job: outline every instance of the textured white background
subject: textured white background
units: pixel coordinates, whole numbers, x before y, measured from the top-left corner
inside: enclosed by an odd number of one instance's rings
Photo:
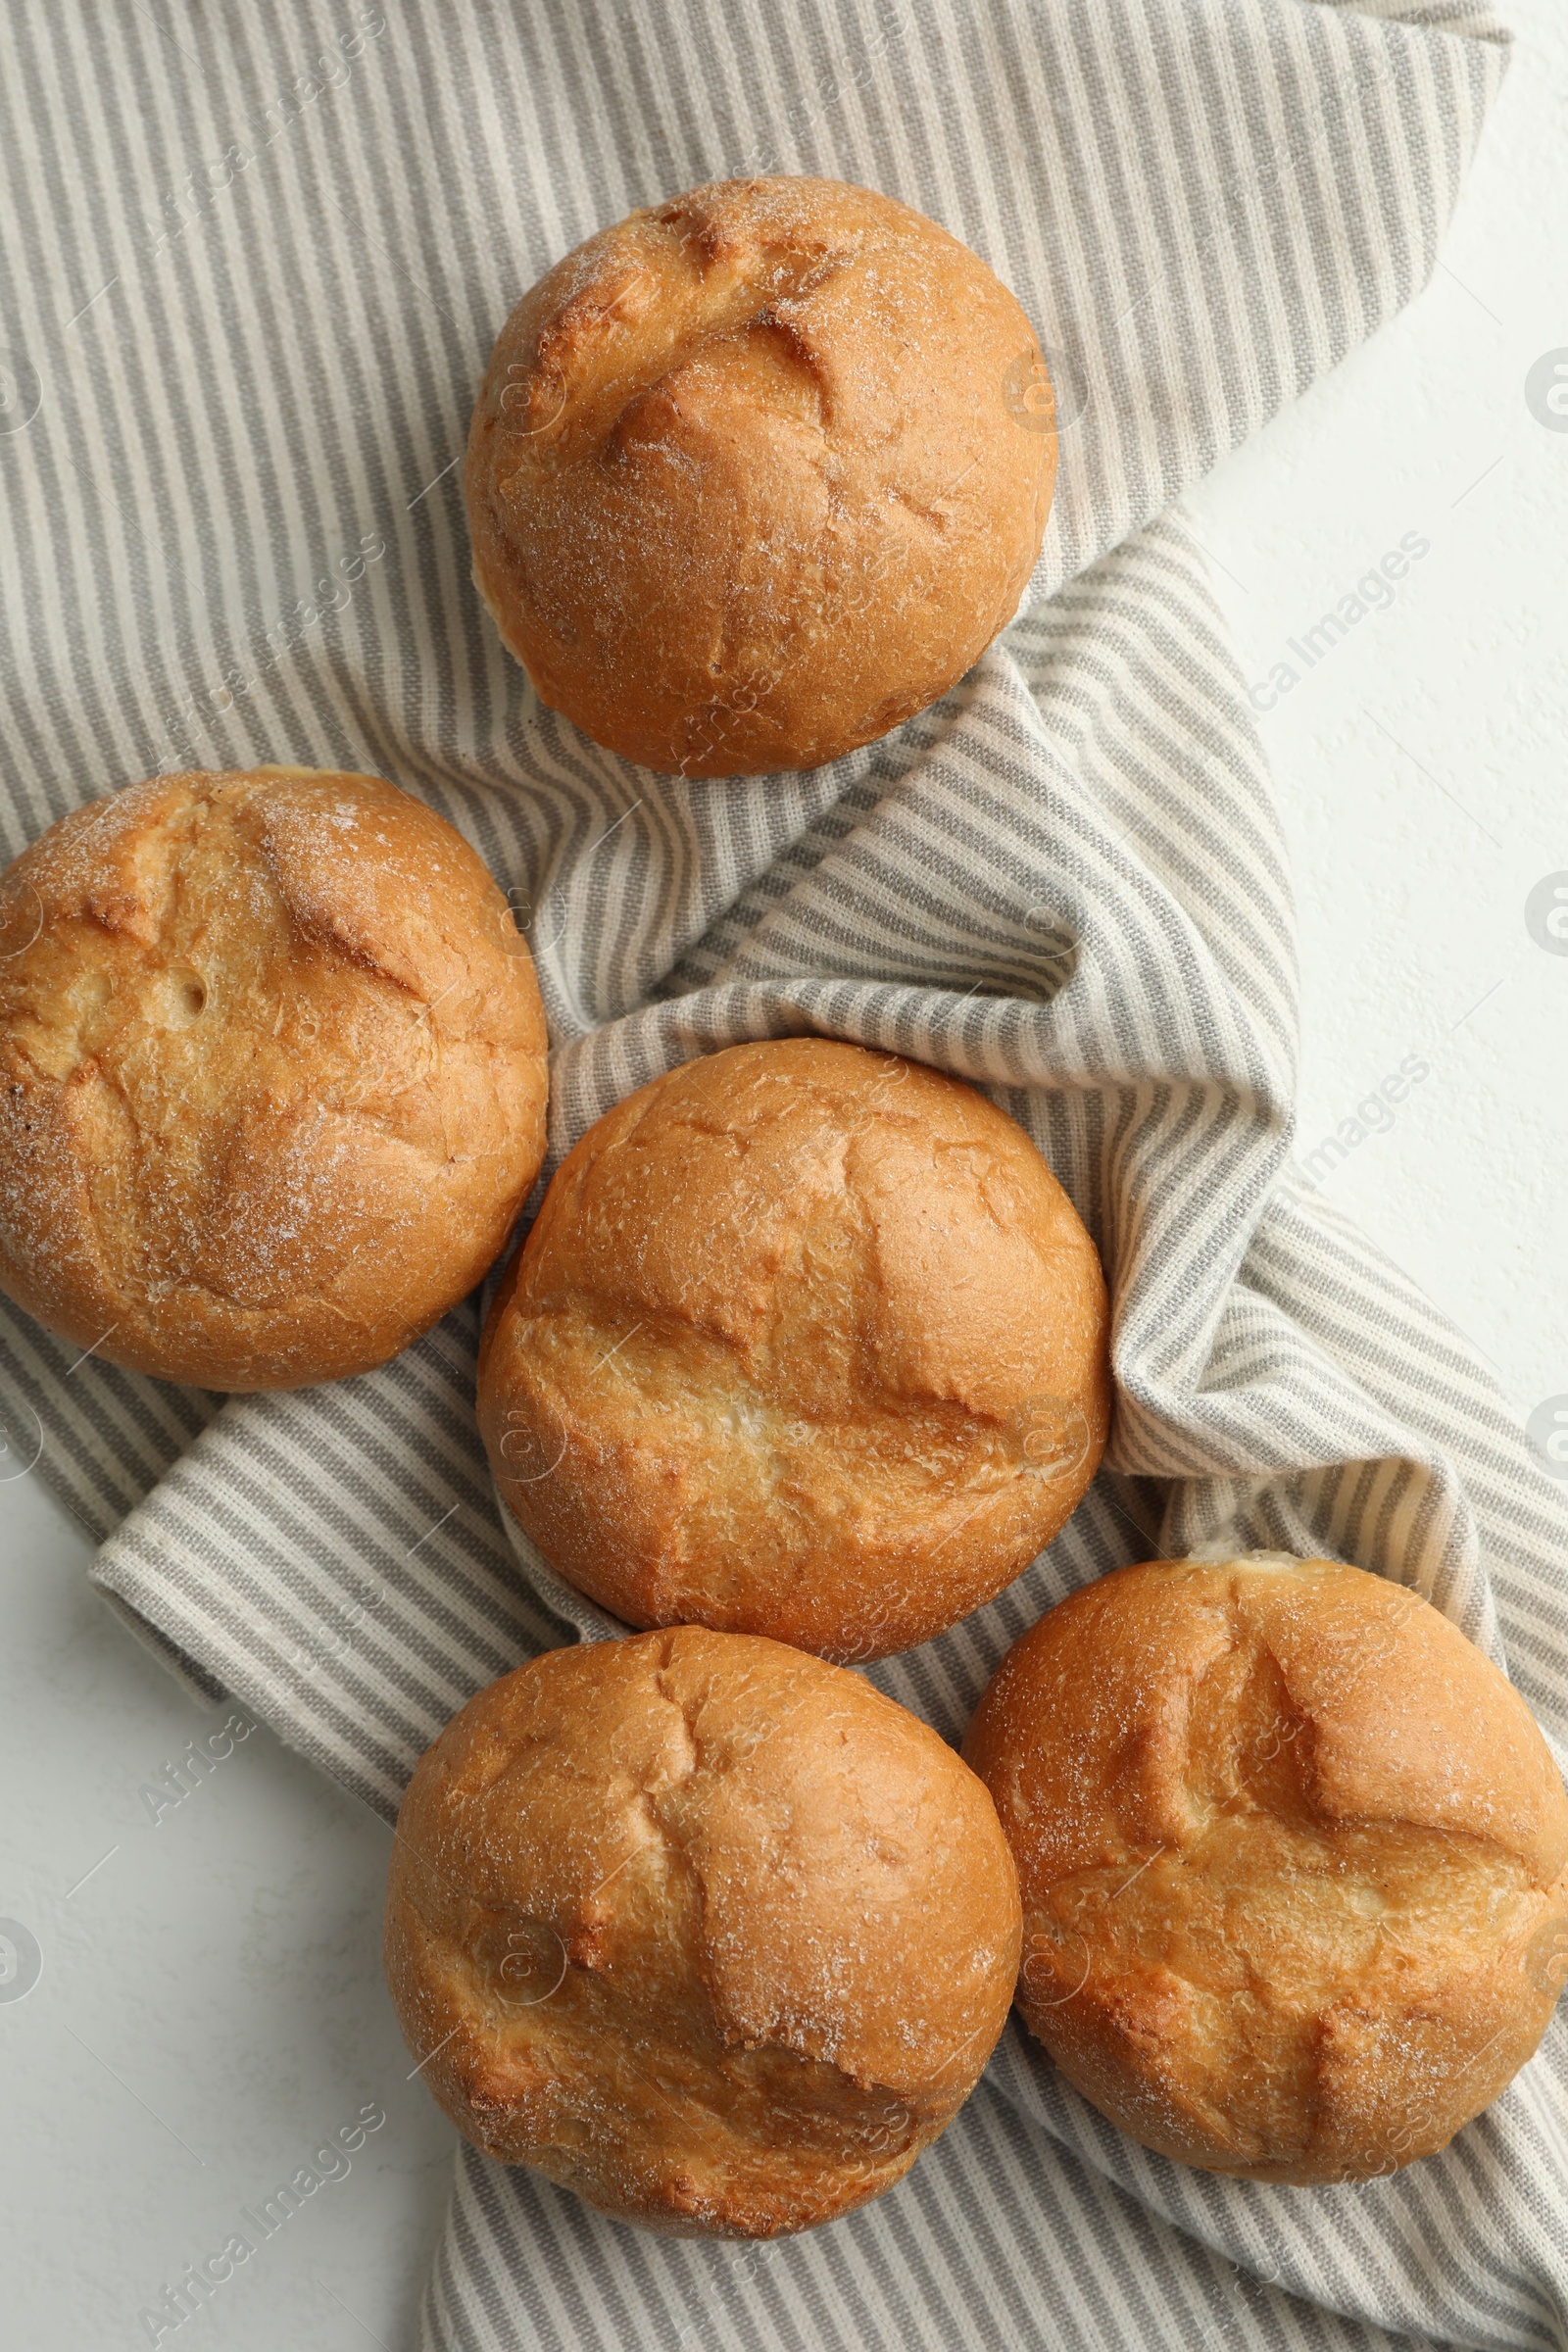
[[[1534,944],[1524,919],[1531,888],[1568,863],[1568,432],[1546,429],[1525,405],[1525,375],[1543,353],[1568,349],[1568,32],[1551,0],[1518,0],[1516,58],[1436,281],[1411,310],[1206,483],[1192,507],[1250,681],[1286,660],[1303,674],[1261,719],[1296,862],[1306,1013],[1299,1150],[1312,1153],[1408,1055],[1429,1066],[1383,1125],[1375,1110],[1325,1185],[1491,1358],[1520,1417],[1568,1388],[1568,958]],[[445,2196],[452,2137],[410,2070],[379,1981],[379,1909],[389,1832],[260,1729],[194,1793],[152,1825],[139,1790],[190,1740],[215,1728],[87,1592],[85,1543],[33,1476],[1,1485],[0,1915],[24,1921],[43,1948],[42,1976],[24,2000],[0,2003],[0,2218],[8,2341],[35,2352],[108,2352],[148,2341],[136,2315],[369,2100],[385,2107],[387,2124],[170,2342],[259,2352],[413,2352],[417,2295]],[[1396,594],[1308,670],[1287,649],[1409,532],[1431,542]]]

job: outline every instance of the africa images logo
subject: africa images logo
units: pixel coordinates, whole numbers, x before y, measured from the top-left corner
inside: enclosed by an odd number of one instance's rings
[[[1531,1413],[1526,1424],[1526,1437],[1537,1461],[1549,1477],[1559,1481],[1568,1481],[1568,1395],[1556,1395],[1545,1399]]]
[[[1568,433],[1568,348],[1559,348],[1542,355],[1527,372],[1524,388],[1526,403],[1536,420],[1549,430]]]
[[[36,370],[24,354],[0,351],[0,438],[22,432],[33,419],[41,403],[41,384]]]
[[[1533,1936],[1525,1955],[1525,1973],[1536,1989],[1551,2000],[1556,2000],[1562,1993],[1568,1975],[1568,1918],[1556,1914],[1541,1926]]]
[[[13,2002],[24,1998],[37,1983],[43,1967],[40,1948],[30,1930],[18,1920],[0,1918],[0,2002]]]
[[[1389,1131],[1395,1124],[1396,1108],[1409,1095],[1412,1088],[1428,1079],[1432,1065],[1413,1050],[1373,1089],[1357,1102],[1353,1114],[1346,1117],[1303,1160],[1305,1172],[1319,1184],[1348,1157],[1349,1153],[1372,1135]]]
[[[1004,404],[1014,420],[1026,430],[1060,433],[1078,421],[1088,404],[1088,386],[1082,368],[1066,353],[1060,349],[1029,347],[1015,357],[1003,381]]]
[[[1547,953],[1559,956],[1568,956],[1568,870],[1559,870],[1543,877],[1534,887],[1527,898],[1525,910],[1526,928],[1533,942]]]
[[[1396,547],[1389,550],[1308,629],[1286,640],[1286,652],[1295,659],[1275,662],[1266,680],[1255,681],[1247,688],[1253,710],[1263,714],[1275,709],[1284,697],[1371,612],[1387,610],[1395,603],[1396,586],[1430,551],[1431,541],[1414,530],[1405,532]]]

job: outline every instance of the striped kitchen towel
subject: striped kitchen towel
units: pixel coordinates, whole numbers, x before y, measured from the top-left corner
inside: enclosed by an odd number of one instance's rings
[[[612,1102],[675,1061],[741,1039],[814,1031],[913,1054],[982,1084],[1038,1141],[1097,1238],[1112,1284],[1118,1413],[1108,1464],[1064,1535],[1003,1598],[937,1642],[871,1670],[877,1683],[955,1738],[1002,1650],[1054,1598],[1119,1561],[1219,1540],[1339,1554],[1422,1589],[1511,1670],[1550,1734],[1568,1735],[1568,1526],[1473,1352],[1291,1166],[1297,999],[1289,879],[1263,758],[1179,498],[1183,488],[1373,330],[1424,283],[1505,59],[1504,36],[1470,0],[338,0],[304,20],[277,0],[105,11],[80,0],[17,0],[0,26],[0,186],[19,234],[0,281],[7,854],[75,802],[157,769],[287,760],[379,770],[431,801],[477,844],[528,924],[553,1032],[552,1163]],[[993,262],[1034,320],[1061,390],[1062,455],[1052,525],[1024,614],[941,705],[830,769],[744,784],[672,782],[606,756],[538,705],[471,591],[456,467],[489,341],[522,286],[592,227],[702,178],[776,168],[867,181],[929,212]],[[987,2352],[996,2347],[1568,2343],[1568,2034],[1444,2155],[1365,2188],[1292,2192],[1218,2180],[1149,2156],[1100,2120],[1011,2026],[975,2100],[897,2191],[828,2230],[762,2249],[648,2239],[465,2147],[420,2324],[429,2352],[547,2347]],[[381,1372],[324,1390],[227,1401],[128,1377],[5,1316],[6,1439],[106,1541],[94,1574],[108,1600],[199,1691],[231,1691],[388,1818],[418,1751],[476,1687],[587,1619],[503,1533],[472,1420],[475,1301]]]

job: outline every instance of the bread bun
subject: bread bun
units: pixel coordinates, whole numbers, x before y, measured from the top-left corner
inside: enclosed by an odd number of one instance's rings
[[[1017,1965],[1020,1924],[1014,1872],[987,1792],[938,1735],[856,1675],[763,1640],[681,1629],[545,1654],[473,1697],[419,1760],[400,1812],[386,1909],[385,1969],[400,2026],[438,2102],[465,2136],[502,2162],[529,2164],[612,2216],[676,2234],[761,2237],[809,2229],[867,2201],[899,2180],[968,2096],[1005,2022]]]
[[[70,1344],[136,1371],[223,1391],[288,1388],[365,1371],[396,1353],[466,1295],[499,1252],[543,1159],[546,1034],[531,963],[505,901],[471,849],[428,807],[376,777],[273,766],[243,772],[163,775],[67,815],[18,859],[0,885],[13,949],[0,965],[0,1289]]]
[[[735,1047],[673,1070],[623,1101],[585,1135],[559,1168],[530,1236],[496,1298],[480,1350],[479,1422],[501,1493],[525,1530],[564,1578],[630,1625],[694,1623],[769,1636],[839,1659],[878,1657],[931,1638],[1000,1592],[1059,1529],[1092,1478],[1105,1441],[1109,1394],[1104,1283],[1092,1242],[1043,1159],[1018,1126],[972,1088],[909,1061],[824,1040],[804,1038]]]
[[[1054,477],[1055,436],[1050,380],[1025,313],[981,260],[922,215],[870,190],[808,176],[712,182],[632,215],[570,252],[523,296],[499,334],[472,419],[465,477],[476,585],[543,700],[607,748],[659,769],[703,778],[815,766],[882,735],[951,688],[1016,611],[1041,547]]]
[[[1448,1620],[1407,1589],[1341,1563],[1256,1553],[1228,1563],[1157,1562],[1121,1569],[1079,1591],[1033,1627],[1005,1657],[974,1717],[964,1753],[990,1787],[1020,1872],[1026,1920],[1019,2000],[1026,2021],[1078,2090],[1134,2138],[1176,2161],[1259,2181],[1312,2184],[1368,2179],[1436,2151],[1497,2095],[1541,2041],[1560,1980],[1552,1968],[1568,1933],[1568,1796],[1524,1700]]]

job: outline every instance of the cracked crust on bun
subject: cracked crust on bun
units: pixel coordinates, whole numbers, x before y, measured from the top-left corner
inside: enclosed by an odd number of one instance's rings
[[[1110,1403],[1105,1285],[1093,1241],[1023,1129],[972,1087],[906,1059],[827,1040],[801,1038],[738,1046],[679,1066],[616,1104],[569,1152],[491,1309],[479,1361],[479,1420],[503,1500],[559,1574],[626,1624],[693,1623],[769,1637],[841,1660],[876,1658],[927,1641],[993,1597],[1054,1537],[1092,1480],[1105,1442]]]
[[[802,175],[714,181],[634,214],[569,252],[522,297],[500,333],[476,403],[467,448],[466,486],[475,581],[501,634],[543,699],[604,747],[662,771],[700,778],[814,767],[883,735],[953,687],[1016,612],[1040,550],[1054,487],[1056,449],[1052,385],[1032,328],[1014,297],[976,255],[921,214],[868,189]]]
[[[1060,1602],[1008,1652],[977,1710],[963,1751],[992,1791],[1020,1875],[1026,1920],[1019,2001],[1027,2024],[1083,2095],[1145,2146],[1188,2165],[1257,2181],[1313,2184],[1368,2180],[1437,2151],[1498,2094],[1537,2048],[1551,2013],[1568,1940],[1568,1797],[1546,1745],[1520,1694],[1449,1620],[1408,1589],[1336,1561],[1256,1553],[1234,1561],[1159,1561],[1117,1570]]]
[[[246,771],[163,775],[66,815],[17,860],[0,885],[8,951],[0,960],[0,1289],[66,1342],[134,1371],[220,1391],[285,1389],[364,1372],[395,1355],[470,1291],[502,1249],[543,1159],[547,1037],[532,963],[502,894],[463,837],[424,804],[374,776],[271,766]]]
[[[501,2162],[527,2164],[617,2219],[682,2236],[772,2237],[829,2222],[891,2187],[953,2118],[978,2079],[1006,2019],[1017,1965],[1020,1914],[1012,1864],[986,1789],[938,1735],[857,1675],[770,1642],[689,1628],[549,1652],[473,1697],[419,1760],[399,1815],[386,1912],[386,1975],[404,2035],[439,2104],[464,2135]]]

